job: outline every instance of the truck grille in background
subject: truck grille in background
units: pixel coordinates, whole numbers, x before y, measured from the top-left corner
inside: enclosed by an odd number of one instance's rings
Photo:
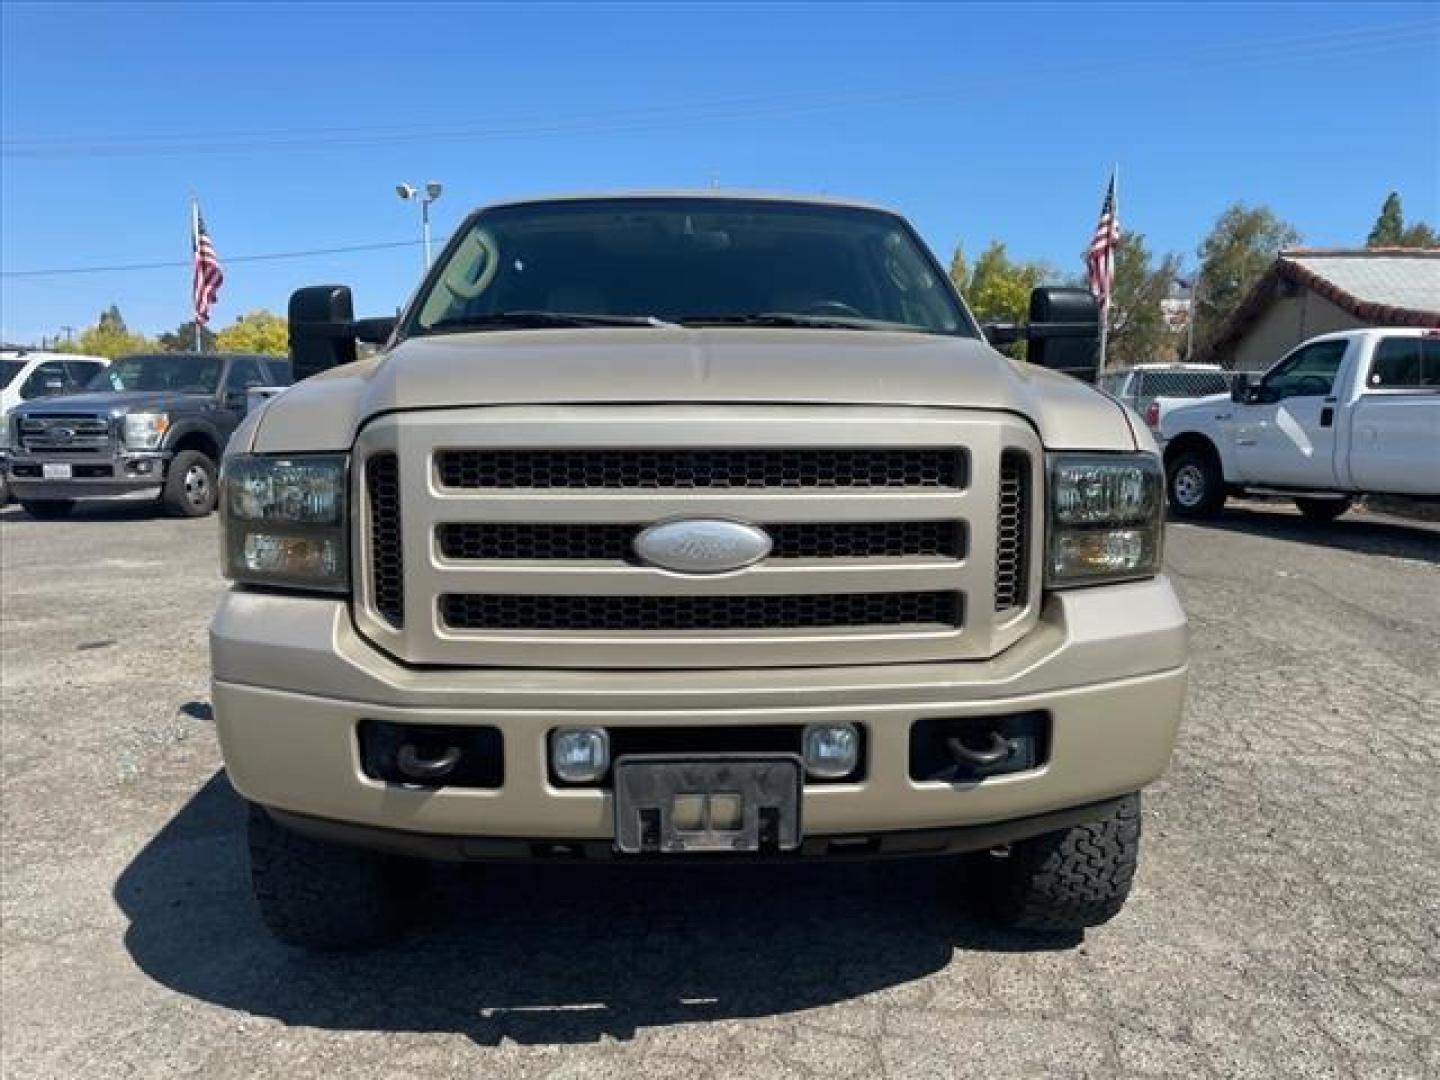
[[[953,592],[895,592],[889,593],[773,595],[673,596],[585,596],[508,594],[496,595],[452,594],[440,596],[441,619],[449,628],[464,630],[579,630],[590,631],[773,630],[777,628],[856,628],[905,625],[956,628],[961,624],[960,596]]]
[[[450,449],[436,454],[440,483],[446,487],[516,489],[588,488],[631,489],[878,488],[960,489],[965,486],[966,457],[962,450],[946,448],[845,448],[670,450],[591,449],[577,450],[524,450]]]
[[[442,556],[458,560],[595,561],[618,562],[634,561],[633,540],[643,526],[627,524],[443,523],[437,529]],[[766,523],[762,526],[774,543],[769,559],[853,559],[922,557],[956,559],[964,557],[964,528],[959,521]]]
[[[78,414],[50,414],[20,418],[18,429],[19,447],[28,452],[66,454],[108,453],[111,448],[111,424],[108,415]]]
[[[995,610],[1001,612],[1022,608],[1027,604],[1030,465],[1028,455],[1019,450],[1007,449],[1001,454],[997,524]]]
[[[404,620],[404,578],[398,462],[397,456],[391,452],[371,456],[366,465],[366,481],[370,520],[370,542],[372,566],[372,602],[376,611],[395,627],[402,627]]]

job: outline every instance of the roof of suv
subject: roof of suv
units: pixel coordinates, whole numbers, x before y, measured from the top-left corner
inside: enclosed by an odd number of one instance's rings
[[[483,205],[480,209],[560,202],[665,199],[692,199],[726,201],[748,201],[778,204],[802,204],[868,210],[892,214],[898,213],[889,207],[854,199],[834,196],[709,188],[705,189],[667,189],[651,190],[578,192],[505,199]]]

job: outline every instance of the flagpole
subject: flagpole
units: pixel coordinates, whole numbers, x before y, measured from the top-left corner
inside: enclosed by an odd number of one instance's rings
[[[198,198],[192,194],[191,199],[191,229],[192,251],[192,278],[195,271],[195,262],[198,258],[199,224]],[[191,301],[192,305],[192,324],[194,332],[194,347],[196,352],[203,352],[203,342],[201,326],[198,317],[198,312],[194,312],[194,292],[192,283]]]
[[[1106,372],[1109,318],[1113,288],[1113,268],[1111,274],[1112,285],[1106,292],[1104,304],[1101,309],[1098,372],[1102,374]],[[1112,165],[1112,177],[1110,185],[1112,228],[1118,238],[1118,162]],[[1114,256],[1113,245],[1109,256],[1113,264]]]

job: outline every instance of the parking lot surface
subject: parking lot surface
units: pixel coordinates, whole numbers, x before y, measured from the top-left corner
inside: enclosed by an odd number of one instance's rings
[[[314,959],[274,944],[252,908],[245,871],[242,806],[225,781],[208,709],[205,626],[218,591],[216,522],[159,518],[143,507],[89,508],[66,523],[33,523],[12,507],[0,513],[3,598],[3,937],[0,941],[0,1049],[5,1077],[707,1077],[1436,1076],[1440,1065],[1440,529],[1357,514],[1318,528],[1287,510],[1246,503],[1214,526],[1171,526],[1167,558],[1194,624],[1194,662],[1189,712],[1171,773],[1147,795],[1142,868],[1131,904],[1111,925],[1061,942],[990,930],[961,903],[965,882],[952,865],[928,863],[762,868],[450,868],[439,873],[419,929],[397,945],[368,955]]]

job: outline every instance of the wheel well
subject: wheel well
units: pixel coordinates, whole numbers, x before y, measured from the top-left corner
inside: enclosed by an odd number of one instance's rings
[[[173,445],[173,452],[178,453],[187,450],[193,450],[203,453],[213,462],[219,462],[219,448],[214,438],[203,432],[193,431],[185,434]]]
[[[1178,436],[1168,442],[1164,451],[1164,459],[1167,471],[1172,464],[1182,456],[1191,453],[1198,453],[1210,458],[1219,464],[1219,455],[1215,445],[1205,436],[1192,431]]]

